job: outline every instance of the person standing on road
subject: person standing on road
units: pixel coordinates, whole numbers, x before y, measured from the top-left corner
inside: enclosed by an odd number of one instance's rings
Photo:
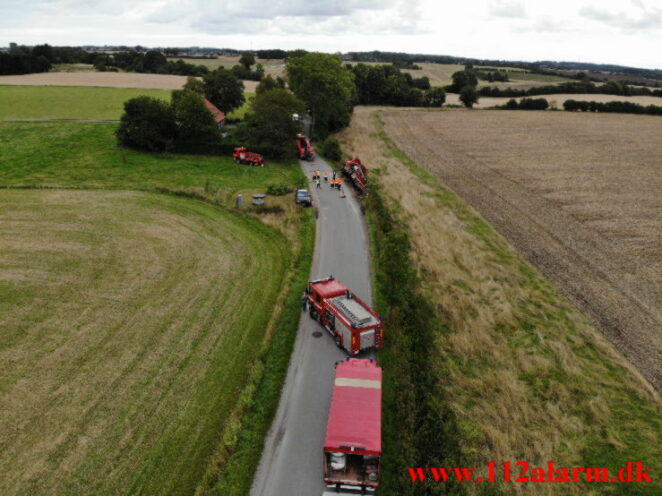
[[[319,176],[316,180],[316,188],[321,188],[321,184]]]
[[[336,171],[334,170],[332,174],[332,180],[335,181],[336,179]]]
[[[307,304],[308,300],[306,292],[304,291],[302,295],[302,311],[304,311],[304,313],[307,309]]]
[[[329,174],[326,170],[323,174],[324,180],[326,182],[328,182],[329,176]]]

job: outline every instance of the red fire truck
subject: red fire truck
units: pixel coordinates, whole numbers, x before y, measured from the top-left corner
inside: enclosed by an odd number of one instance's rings
[[[256,153],[247,151],[246,147],[235,147],[234,152],[232,156],[235,162],[252,166],[258,166],[263,167],[264,165],[263,158],[261,154]]]
[[[299,159],[310,161],[314,160],[315,156],[315,151],[310,141],[306,136],[302,134],[298,134],[296,140],[297,152]]]
[[[348,358],[336,364],[335,379],[329,413],[326,435],[323,448],[324,480],[326,486],[338,492],[342,490],[368,492],[375,491],[379,483],[381,444],[381,388],[382,370],[373,360]]]
[[[383,344],[383,323],[381,317],[364,302],[344,285],[330,276],[329,278],[316,280],[309,283],[307,290],[310,317],[320,322],[330,333],[338,346],[346,350],[349,355],[357,355],[360,351],[372,348],[381,348]]]
[[[366,193],[367,189],[368,177],[367,169],[362,163],[359,158],[355,157],[345,162],[342,168],[342,172],[350,179],[356,188],[362,193]]]

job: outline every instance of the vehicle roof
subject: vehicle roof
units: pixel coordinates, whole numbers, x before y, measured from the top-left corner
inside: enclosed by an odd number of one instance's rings
[[[317,281],[312,284],[316,291],[324,298],[331,298],[345,293],[349,289],[338,281],[334,279],[328,279],[330,280]]]
[[[350,323],[357,327],[368,327],[377,324],[379,321],[377,317],[371,313],[370,309],[364,307],[354,298],[347,298],[346,292],[336,297],[331,298],[329,301],[336,309],[340,313],[345,316]]]
[[[377,455],[381,452],[381,388],[382,370],[373,360],[348,358],[336,365],[336,373],[330,408],[324,447],[327,452],[354,446]]]
[[[309,191],[306,189],[298,189],[297,191],[297,195],[299,193],[305,193],[309,194]]]

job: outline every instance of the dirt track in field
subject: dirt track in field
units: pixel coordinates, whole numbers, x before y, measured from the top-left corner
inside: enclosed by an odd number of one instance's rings
[[[541,112],[473,111],[427,112],[386,111],[384,115],[387,132],[402,150],[419,164],[432,172],[476,209],[533,264],[600,327],[607,336],[659,391],[662,387],[662,314],[662,248],[659,241],[662,228],[662,169],[662,149],[659,138],[662,134],[662,119],[650,116],[610,115]]]
[[[102,72],[51,72],[45,73],[11,76],[0,76],[0,85],[24,85],[47,86],[83,86],[129,88],[162,89],[181,89],[186,82],[187,76],[151,74]],[[256,81],[244,81],[245,92],[254,92],[257,85]]]

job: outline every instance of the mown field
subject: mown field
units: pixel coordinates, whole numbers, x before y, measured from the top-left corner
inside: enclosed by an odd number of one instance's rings
[[[187,76],[119,72],[92,72],[88,71],[74,72],[61,71],[44,73],[6,76],[0,76],[0,85],[59,86],[80,86],[130,88],[161,89],[181,89],[187,80]],[[254,92],[258,83],[254,81],[243,81],[246,92]]]
[[[259,350],[279,292],[288,258],[285,239],[256,222],[193,200],[142,192],[0,190],[0,327],[5,329],[0,347],[0,402],[3,406],[0,421],[0,490],[1,494],[193,494],[220,439],[224,424]]]
[[[60,86],[0,86],[0,119],[21,118],[66,119],[118,120],[122,114],[124,102],[132,98],[145,95],[170,101],[170,90],[125,88],[72,87]]]
[[[230,157],[151,154],[118,148],[114,134],[117,125],[112,123],[56,123],[0,122],[0,185],[17,186],[83,187],[99,187],[120,189],[151,188],[214,190],[220,195],[227,196],[241,190],[264,190],[268,184],[277,183],[296,184],[299,169],[288,163],[269,163],[265,168],[252,168],[235,164]]]
[[[380,492],[387,496],[416,494],[404,466],[458,466],[481,467],[488,461],[523,461],[544,467],[552,459],[557,466],[604,467],[617,471],[628,460],[643,460],[655,475],[653,484],[503,484],[493,487],[464,484],[449,489],[456,494],[596,494],[649,495],[661,492],[661,404],[658,396],[640,374],[588,319],[574,308],[528,260],[546,275],[552,270],[564,271],[569,281],[578,281],[590,266],[584,258],[568,252],[560,269],[549,253],[555,246],[539,245],[536,254],[516,252],[523,241],[533,244],[537,235],[547,241],[545,229],[555,229],[570,214],[562,209],[545,212],[524,206],[518,214],[502,208],[520,186],[536,184],[538,197],[555,197],[559,204],[594,214],[580,222],[617,229],[628,225],[639,232],[624,243],[641,255],[659,257],[659,247],[638,238],[642,232],[654,237],[660,219],[654,208],[655,168],[660,163],[655,146],[656,123],[631,123],[628,116],[580,124],[572,114],[560,128],[544,112],[536,122],[526,121],[535,117],[495,115],[478,112],[403,112],[356,108],[350,128],[339,135],[346,154],[363,157],[382,186],[382,195],[408,235],[376,240],[378,255],[390,246],[411,246],[412,267],[393,267],[388,258],[377,267],[377,300],[400,297],[396,289],[411,268],[420,279],[414,309],[426,311],[426,316],[413,315],[415,322],[425,320],[426,340],[422,345],[415,324],[410,335],[395,327],[391,340],[401,347],[384,349],[385,368],[384,467],[386,474]],[[497,228],[530,215],[539,217],[517,238],[503,237],[473,209],[477,209]],[[493,195],[459,197],[450,190],[462,179],[493,189]],[[652,328],[644,327],[649,347],[638,351],[654,365],[656,337]],[[646,287],[638,275],[626,277],[633,286]],[[611,301],[620,311],[628,303],[625,298]],[[383,307],[386,318],[397,319],[403,317]],[[604,256],[597,250],[592,255],[596,262]],[[634,211],[624,207],[635,198]]]
[[[0,345],[1,361],[11,365],[0,370],[0,403],[5,418],[1,419],[0,494],[206,494],[221,474],[239,444],[243,454],[241,470],[259,461],[261,441],[276,406],[297,324],[298,300],[310,263],[313,235],[311,212],[295,208],[290,195],[265,199],[276,211],[262,212],[250,207],[250,196],[277,182],[293,188],[303,177],[295,163],[269,163],[263,168],[240,167],[228,157],[141,153],[116,147],[115,123],[40,122],[1,122],[0,135],[0,329],[10,329]],[[244,193],[245,207],[234,209],[234,200],[238,192]],[[166,190],[177,195],[157,194],[153,190]]]
[[[77,119],[100,120],[119,120],[123,112],[124,104],[127,100],[140,96],[148,96],[169,101],[172,90],[100,87],[52,86],[21,86],[7,85],[0,87],[0,119]],[[246,100],[244,105],[229,115],[230,118],[243,118],[254,95],[253,93],[245,93]]]

